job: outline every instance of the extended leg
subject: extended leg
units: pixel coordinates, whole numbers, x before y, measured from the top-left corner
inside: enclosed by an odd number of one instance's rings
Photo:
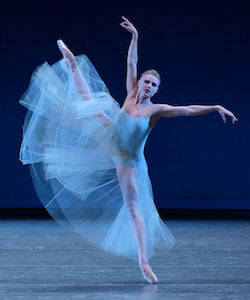
[[[73,54],[64,43],[62,40],[58,40],[57,43],[58,46],[64,58],[68,58],[69,60],[72,72],[73,73],[76,86],[76,88],[79,93],[83,98],[85,100],[90,100],[92,99],[91,94],[91,92],[86,82],[79,69],[75,58]]]
[[[58,40],[57,43],[60,50],[64,58],[70,59],[69,60],[71,69],[73,74],[74,74],[74,78],[77,91],[81,95],[84,100],[91,100],[92,98],[91,92],[84,78],[81,73],[77,64],[77,62],[74,55],[73,54],[64,43],[62,40]],[[104,127],[108,127],[112,124],[112,120],[107,116],[107,114],[102,111],[98,113],[93,115],[93,117],[96,117],[100,118],[101,122],[102,122]]]

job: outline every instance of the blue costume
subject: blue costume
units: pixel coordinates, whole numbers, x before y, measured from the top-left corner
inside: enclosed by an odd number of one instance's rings
[[[163,248],[168,252],[175,243],[175,239],[159,216],[153,200],[153,194],[146,161],[144,155],[144,146],[151,129],[149,125],[149,117],[137,117],[129,115],[111,96],[106,86],[91,63],[85,55],[76,56],[78,67],[90,90],[92,99],[84,101],[84,94],[80,94],[76,87],[73,73],[70,68],[68,59],[62,59],[53,65],[43,64],[33,73],[29,88],[20,101],[28,110],[23,127],[23,139],[20,152],[20,160],[25,164],[30,164],[33,181],[40,200],[53,218],[59,223],[78,233],[91,243],[111,253],[138,260],[138,252],[136,242],[127,209],[124,204],[117,176],[116,167],[121,164],[131,166],[135,168],[139,194],[137,200],[140,211],[145,223],[145,238],[146,254],[148,259],[154,255],[156,249]]]

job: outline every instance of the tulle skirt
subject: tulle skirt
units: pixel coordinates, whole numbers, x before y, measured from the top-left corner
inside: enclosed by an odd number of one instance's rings
[[[28,109],[23,128],[23,139],[20,151],[20,160],[25,164],[30,164],[33,182],[39,198],[52,217],[60,224],[78,233],[91,243],[111,253],[138,260],[138,251],[135,236],[127,209],[124,203],[116,172],[117,158],[120,154],[116,142],[116,122],[120,107],[117,101],[112,98],[106,86],[91,63],[85,55],[76,56],[79,69],[91,92],[92,99],[87,101],[76,89],[74,78],[67,59],[63,59],[51,66],[45,63],[38,67],[33,74],[28,89],[19,102]],[[175,239],[159,216],[154,204],[151,184],[145,159],[143,154],[140,160],[133,161],[138,181],[139,191],[138,204],[145,223],[145,238],[147,259],[151,258],[159,247],[169,251],[175,243]]]

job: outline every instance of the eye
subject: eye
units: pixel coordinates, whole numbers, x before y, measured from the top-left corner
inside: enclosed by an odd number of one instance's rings
[[[143,82],[148,83],[149,83],[149,80],[146,80]]]
[[[152,84],[154,87],[157,86],[156,83],[152,83]]]

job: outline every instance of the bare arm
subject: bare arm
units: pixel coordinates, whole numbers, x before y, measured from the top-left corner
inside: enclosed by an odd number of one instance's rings
[[[138,33],[136,29],[132,23],[126,18],[122,17],[124,21],[120,24],[122,27],[129,31],[132,35],[127,57],[127,69],[126,82],[126,86],[127,94],[129,94],[137,85],[137,75],[138,55]]]
[[[238,120],[231,111],[230,111],[219,105],[199,105],[179,106],[174,106],[163,104],[159,104],[158,106],[158,110],[157,115],[160,117],[168,117],[189,116],[196,116],[209,113],[211,112],[218,111],[222,118],[224,122],[225,124],[226,122],[226,115],[231,117],[233,123]]]

